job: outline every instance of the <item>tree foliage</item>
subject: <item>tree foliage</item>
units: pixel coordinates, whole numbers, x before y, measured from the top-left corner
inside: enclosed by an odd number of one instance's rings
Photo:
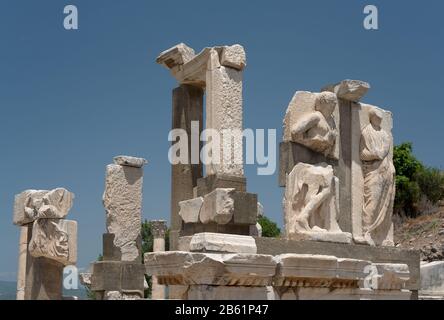
[[[263,216],[258,219],[258,223],[261,225],[262,229],[262,235],[263,237],[276,238],[280,236],[281,235],[281,231],[277,224],[265,216]]]
[[[404,143],[395,147],[393,160],[396,171],[396,193],[394,209],[396,214],[405,215],[411,217],[417,217],[421,212],[420,201],[425,199],[431,203],[435,204],[444,198],[444,174],[441,170],[424,166],[413,154],[413,150],[412,143]]]

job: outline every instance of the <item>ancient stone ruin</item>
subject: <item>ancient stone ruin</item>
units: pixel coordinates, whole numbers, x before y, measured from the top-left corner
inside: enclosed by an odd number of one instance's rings
[[[146,274],[156,276],[158,282],[171,287],[175,299],[260,299],[410,299],[416,297],[419,286],[419,257],[417,252],[393,248],[393,228],[392,217],[394,194],[393,140],[391,135],[392,113],[360,101],[370,88],[368,82],[345,80],[337,84],[325,87],[320,93],[296,92],[284,116],[284,136],[280,148],[280,164],[279,185],[286,188],[283,202],[285,234],[282,239],[261,238],[255,228],[258,210],[257,197],[247,193],[242,164],[233,161],[234,154],[224,154],[221,164],[206,163],[206,177],[202,179],[202,168],[199,163],[172,165],[172,205],[171,218],[174,235],[171,252],[145,254]],[[202,95],[206,93],[206,128],[242,130],[242,72],[246,65],[245,50],[239,45],[208,48],[197,54],[183,43],[159,54],[157,62],[167,67],[181,86],[173,91],[173,128],[181,128],[191,133],[191,121],[202,121]],[[242,139],[234,139],[230,150],[242,149]]]
[[[13,223],[21,227],[20,236],[17,293],[17,300],[59,300],[63,298],[62,292],[63,272],[64,266],[75,265],[77,260],[77,225],[76,221],[64,220],[73,204],[74,194],[62,188],[49,191],[45,190],[27,190],[15,196]]]
[[[157,62],[167,68],[179,83],[172,93],[172,129],[180,129],[187,134],[186,144],[204,152],[209,145],[213,145],[203,161],[188,152],[186,161],[172,164],[171,174],[170,251],[165,251],[166,221],[153,221],[154,252],[142,254],[141,241],[143,168],[145,159],[119,155],[106,169],[106,181],[103,199],[106,215],[106,232],[103,236],[103,260],[92,263],[91,272],[81,275],[82,282],[89,286],[97,300],[138,300],[144,298],[145,274],[152,277],[152,299],[212,300],[217,299],[248,300],[385,299],[417,299],[420,286],[419,252],[394,248],[392,214],[395,191],[393,159],[392,114],[378,107],[360,102],[371,87],[366,81],[348,80],[327,86],[319,92],[296,91],[284,115],[283,138],[279,150],[279,186],[285,188],[283,201],[284,235],[276,239],[261,237],[261,227],[257,223],[264,210],[256,194],[248,193],[243,163],[243,119],[242,78],[246,63],[245,49],[239,45],[208,47],[198,53],[184,44],[179,44],[159,54]],[[76,263],[76,223],[64,219],[72,205],[73,195],[63,188],[50,191],[26,191],[15,198],[14,223],[22,227],[20,246],[19,285],[18,297],[22,299],[61,299],[62,266]],[[214,136],[203,144],[193,138],[193,132],[202,135],[212,130],[219,132],[222,143],[216,145]],[[206,116],[205,129],[203,125],[204,107]],[[434,272],[430,272],[430,278],[436,277]]]

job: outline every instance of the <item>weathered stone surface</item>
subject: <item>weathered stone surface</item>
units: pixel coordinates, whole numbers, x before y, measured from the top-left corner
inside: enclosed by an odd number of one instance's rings
[[[192,159],[192,152],[188,152],[188,164],[179,163],[171,166],[171,203],[170,224],[171,228],[170,233],[170,250],[177,250],[177,243],[180,231],[182,227],[182,220],[179,214],[179,202],[197,197],[194,192],[198,179],[202,177],[203,173],[203,166],[199,159]],[[198,129],[199,133],[203,131],[203,98],[204,92],[203,88],[183,84],[173,90],[172,115],[172,129],[180,129],[186,132],[189,146],[194,146],[199,148],[199,154],[202,147],[202,142],[195,142],[192,138],[192,124],[197,122],[200,124],[194,129]]]
[[[200,233],[193,236],[190,243],[190,251],[195,252],[203,252],[226,253],[242,253],[255,254],[257,253],[257,249],[254,238],[249,236],[232,235],[228,234],[212,233]]]
[[[140,236],[142,219],[141,218],[142,196],[143,174],[142,168],[137,168],[112,164],[107,166],[106,171],[106,185],[103,197],[103,201],[106,212],[108,233],[114,234],[114,245],[121,250],[121,261],[135,261],[141,258],[141,241]]]
[[[324,287],[358,287],[358,281],[363,279],[366,275],[364,272],[365,267],[370,265],[372,262],[352,259],[339,259],[334,256],[313,255],[291,254],[283,254],[285,255],[276,256],[275,260],[278,264],[278,270],[275,281],[275,286],[301,286]]]
[[[180,209],[179,214],[182,219],[185,223],[198,223],[199,221],[199,215],[204,201],[204,197],[199,197],[197,198],[183,201],[179,202]]]
[[[27,261],[27,270],[25,292],[25,300],[62,300],[63,280],[63,271],[64,265],[54,260],[41,257],[39,258],[35,258],[29,255]]]
[[[220,62],[222,66],[230,67],[239,70],[243,70],[246,66],[246,54],[244,48],[240,45],[237,44],[232,46],[227,46],[222,49],[221,62]]]
[[[333,168],[324,163],[316,165],[311,165],[302,163],[298,163],[287,177],[284,201],[284,217],[287,237],[293,239],[303,239],[332,242],[351,243],[352,239],[352,234],[342,233],[337,222],[337,213],[338,211],[336,198],[338,182],[338,178],[334,177]]]
[[[267,287],[262,287],[226,286],[195,285],[197,286],[190,286],[187,292],[187,300],[224,300],[239,301],[246,300],[263,301],[270,300],[270,293]]]
[[[351,182],[350,191],[351,197],[352,229],[355,242],[377,246],[393,246],[393,224],[392,219],[395,191],[394,178],[395,172],[393,164],[393,138],[391,133],[393,125],[392,114],[375,106],[364,104],[352,104],[351,162]]]
[[[215,174],[201,178],[197,180],[197,186],[196,190],[197,192],[197,196],[204,196],[218,188],[233,188],[240,192],[247,192],[247,182],[245,177],[241,176],[235,176]]]
[[[24,225],[32,222],[38,219],[61,219],[66,217],[73,204],[74,194],[62,188],[58,188],[50,191],[44,190],[28,190],[23,192],[15,197],[13,222],[17,225]]]
[[[98,292],[115,291],[122,293],[137,294],[141,297],[143,297],[144,280],[144,266],[140,263],[131,263],[107,261],[100,261],[93,264],[93,267],[91,281],[91,290]]]
[[[118,156],[114,158],[114,163],[118,165],[125,166],[133,167],[137,168],[141,168],[146,164],[149,162],[146,159],[129,156],[127,156],[121,155],[123,156]]]
[[[255,225],[257,221],[257,212],[258,208],[257,204],[258,199],[257,194],[253,194],[244,192],[236,192],[233,194],[234,204],[234,210],[233,223],[240,225]]]
[[[284,142],[296,142],[307,147],[312,150],[330,158],[339,159],[339,149],[338,132],[340,123],[339,118],[338,103],[336,95],[327,92],[319,93],[304,92],[298,91],[294,96],[288,107],[284,120]]]
[[[34,222],[32,232],[32,237],[29,243],[28,250],[31,255],[35,258],[41,257],[56,261],[64,265],[75,265],[77,261],[77,222],[73,221],[58,219],[39,219]]]
[[[421,290],[420,295],[436,296],[441,296],[444,300],[444,261],[438,261],[434,262],[421,265]]]
[[[313,254],[314,252],[321,255],[335,256],[339,258],[354,259],[369,261],[376,263],[403,264],[407,264],[410,272],[410,278],[406,288],[410,290],[416,291],[420,289],[420,252],[412,250],[406,250],[390,247],[375,247],[359,245],[322,242],[266,238],[255,238],[259,254],[274,255],[293,253],[296,254]]]
[[[375,263],[366,270],[368,272],[368,276],[362,285],[365,288],[369,288],[375,290],[400,290],[405,289],[407,283],[410,279],[410,274],[408,266],[404,264]]]
[[[232,220],[234,211],[234,202],[233,195],[236,189],[225,189],[219,188],[204,197],[204,202],[200,211],[200,220],[203,224],[207,224],[211,222],[215,222],[218,224],[227,224]]]
[[[322,91],[327,91],[335,93],[339,98],[350,101],[354,102],[358,102],[367,93],[370,88],[370,84],[366,82],[358,80],[344,80],[338,84],[330,85],[322,89]]]
[[[185,64],[194,58],[195,54],[194,50],[183,43],[181,43],[169,49],[162,52],[156,60],[157,63],[165,66],[170,69],[175,67],[181,65]]]
[[[219,148],[213,143],[212,157],[206,168],[207,175],[218,174],[222,174],[238,176],[243,176],[244,172],[243,167],[243,140],[242,133],[243,129],[242,125],[243,117],[242,107],[243,103],[242,92],[242,72],[232,68],[221,66],[219,62],[219,55],[216,49],[211,49],[206,74],[206,87],[207,93],[206,104],[206,129],[214,129],[218,134],[211,138],[214,139],[218,136],[220,140]],[[204,148],[210,148],[208,145]]]
[[[245,254],[211,254],[183,252],[166,252],[164,253],[149,253],[145,254],[145,265],[147,274],[157,276],[159,283],[167,285],[191,285],[200,284],[204,285],[249,286],[263,286],[270,285],[272,277],[275,274],[276,264],[272,256]]]

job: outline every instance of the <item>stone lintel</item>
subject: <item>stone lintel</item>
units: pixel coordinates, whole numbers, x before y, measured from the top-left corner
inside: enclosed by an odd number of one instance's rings
[[[189,246],[189,251],[193,252],[214,253],[242,253],[255,254],[257,253],[257,249],[254,238],[249,236],[234,235],[217,233],[199,233],[192,236]]]
[[[348,80],[348,79],[336,84],[326,86],[320,91],[327,91],[335,93],[339,97],[337,98],[343,99],[348,101],[357,102],[363,98],[370,88],[370,84],[366,82],[358,80]]]

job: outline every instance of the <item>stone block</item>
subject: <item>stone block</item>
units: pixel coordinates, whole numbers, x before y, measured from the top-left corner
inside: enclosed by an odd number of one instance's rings
[[[108,233],[104,233],[102,237],[103,247],[103,261],[121,261],[121,258],[122,254],[120,248],[115,245],[114,242],[115,234]]]
[[[301,286],[324,287],[358,287],[358,281],[365,277],[364,268],[372,263],[368,261],[350,259],[339,259],[333,256],[312,255],[292,254],[283,254],[274,258],[278,264],[278,271],[275,280],[275,285],[280,286]]]
[[[235,189],[225,189],[219,188],[208,194],[204,198],[204,202],[201,209],[200,214],[200,223],[207,224],[211,222],[214,222],[218,224],[228,224],[232,220],[234,212],[234,201],[233,196]]]
[[[444,261],[437,261],[435,262],[429,263],[421,265],[421,270],[420,268],[421,276],[421,295],[425,295],[442,296],[444,297]]]
[[[193,252],[216,253],[242,253],[255,254],[257,253],[257,249],[254,238],[249,236],[232,235],[228,234],[212,233],[202,233],[192,236],[189,246],[189,251]]]
[[[410,279],[410,274],[408,266],[405,264],[396,264],[380,263],[376,263],[366,270],[369,273],[367,279],[362,285],[365,288],[369,288],[375,290],[400,290],[405,289],[407,283]]]
[[[210,175],[203,178],[199,178],[197,181],[197,196],[204,196],[218,188],[233,188],[240,192],[246,192],[246,178],[244,177],[224,175],[214,174],[215,175]]]
[[[129,156],[121,155],[123,156],[118,156],[114,158],[114,164],[120,165],[122,166],[126,166],[138,168],[141,168],[149,162],[146,159]]]
[[[141,257],[141,241],[140,237],[142,218],[141,219],[143,173],[143,169],[134,167],[112,164],[107,166],[106,171],[106,185],[103,197],[103,203],[106,211],[107,223],[107,232],[115,235],[114,240],[114,245],[121,250],[121,261],[135,261]]]
[[[144,274],[145,268],[143,264],[107,261],[100,261],[93,264],[93,270],[91,280],[91,291],[116,291],[124,293],[134,293],[143,296],[144,284]]]
[[[337,84],[327,86],[321,90],[335,93],[339,98],[350,101],[354,102],[358,102],[363,98],[370,88],[370,84],[366,82],[358,80],[344,80]]]
[[[163,253],[147,253],[144,257],[145,261],[146,273],[157,277],[159,284],[170,285],[189,285],[193,284],[204,285],[250,286],[264,286],[271,285],[272,277],[275,274],[276,264],[272,256],[247,254],[219,254],[180,252],[165,252]]]
[[[165,66],[170,69],[175,67],[181,65],[185,64],[194,58],[195,54],[194,50],[183,43],[181,43],[171,48],[166,50],[160,54],[156,60],[157,63]]]
[[[35,258],[41,257],[56,261],[66,266],[69,265],[75,265],[77,261],[77,222],[68,220],[58,219],[39,219],[33,222],[32,236],[28,248],[29,253]]]
[[[420,255],[418,251],[412,250],[406,250],[388,247],[373,247],[361,245],[330,243],[326,242],[308,241],[288,240],[284,239],[262,238],[255,238],[259,254],[276,255],[292,253],[299,254],[313,254],[313,252],[320,255],[334,256],[339,258],[354,259],[369,261],[373,263],[407,264],[410,272],[410,279],[406,285],[406,289],[416,291],[420,289]]]
[[[223,47],[222,51],[221,60],[220,62],[222,66],[230,67],[239,70],[243,70],[246,66],[246,54],[244,49],[241,45],[235,44],[237,45],[227,46]]]
[[[58,188],[50,191],[44,190],[27,190],[15,196],[13,223],[17,225],[23,225],[34,222],[37,219],[62,219],[66,217],[73,204],[74,194],[62,188]]]
[[[201,220],[199,220],[199,216],[201,209],[203,205],[204,199],[203,197],[199,197],[197,198],[183,201],[179,202],[180,209],[179,214],[182,219],[185,223],[197,223]]]
[[[234,204],[234,224],[245,225],[255,225],[257,221],[258,209],[257,194],[253,194],[244,192],[236,192],[233,194]]]

